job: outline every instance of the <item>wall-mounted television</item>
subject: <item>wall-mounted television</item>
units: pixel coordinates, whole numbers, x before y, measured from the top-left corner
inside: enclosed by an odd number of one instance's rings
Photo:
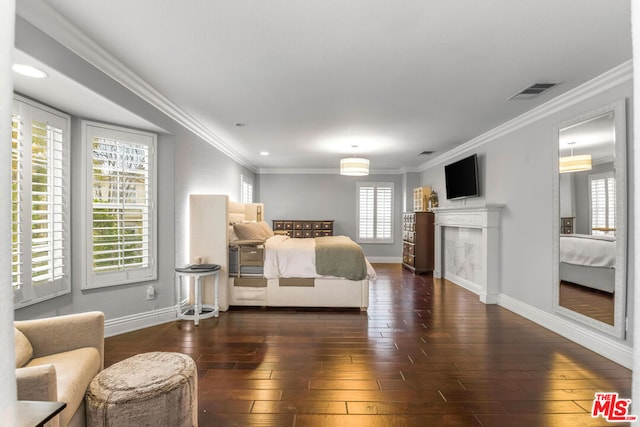
[[[446,195],[446,199],[458,199],[479,196],[478,170],[477,161],[477,154],[472,155],[445,166],[445,173]]]

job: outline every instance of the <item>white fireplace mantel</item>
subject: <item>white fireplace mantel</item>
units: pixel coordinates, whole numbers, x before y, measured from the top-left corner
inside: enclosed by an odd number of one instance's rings
[[[500,290],[499,277],[499,256],[500,214],[503,204],[483,204],[474,206],[448,207],[441,207],[433,209],[435,216],[435,255],[434,278],[445,278],[478,294],[481,301],[487,304],[496,304]],[[452,237],[446,236],[448,232]]]

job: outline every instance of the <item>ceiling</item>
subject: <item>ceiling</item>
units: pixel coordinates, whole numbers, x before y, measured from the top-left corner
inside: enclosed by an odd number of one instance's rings
[[[407,0],[399,3],[386,0],[192,0],[113,0],[102,2],[79,2],[75,0],[17,0],[17,13],[35,25],[57,13],[142,80],[155,92],[210,135],[212,144],[223,143],[242,164],[261,172],[292,170],[337,170],[340,157],[355,155],[368,158],[373,172],[417,170],[427,161],[631,59],[630,0]],[[536,98],[525,100],[507,99],[533,82],[554,82],[559,84]],[[54,106],[74,101],[74,92],[68,89]]]

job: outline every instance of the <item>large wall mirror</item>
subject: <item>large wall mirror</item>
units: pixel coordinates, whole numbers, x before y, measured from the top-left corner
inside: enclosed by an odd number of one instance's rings
[[[561,124],[555,129],[557,153],[554,181],[554,204],[556,215],[554,223],[554,298],[556,311],[604,332],[623,338],[625,333],[627,251],[626,142],[626,120],[625,101],[622,100]]]

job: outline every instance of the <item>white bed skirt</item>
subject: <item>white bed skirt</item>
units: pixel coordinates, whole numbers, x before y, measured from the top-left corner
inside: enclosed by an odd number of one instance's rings
[[[268,279],[266,287],[234,286],[234,277],[229,277],[229,283],[230,305],[249,306],[292,307],[319,307],[342,308],[360,308],[363,312],[368,308],[369,298],[369,280],[355,281],[333,278],[316,278],[313,286],[280,286],[278,279]]]
[[[561,262],[559,272],[560,280],[566,281],[610,293],[613,293],[615,289],[615,268],[598,267],[594,267],[578,265]]]

